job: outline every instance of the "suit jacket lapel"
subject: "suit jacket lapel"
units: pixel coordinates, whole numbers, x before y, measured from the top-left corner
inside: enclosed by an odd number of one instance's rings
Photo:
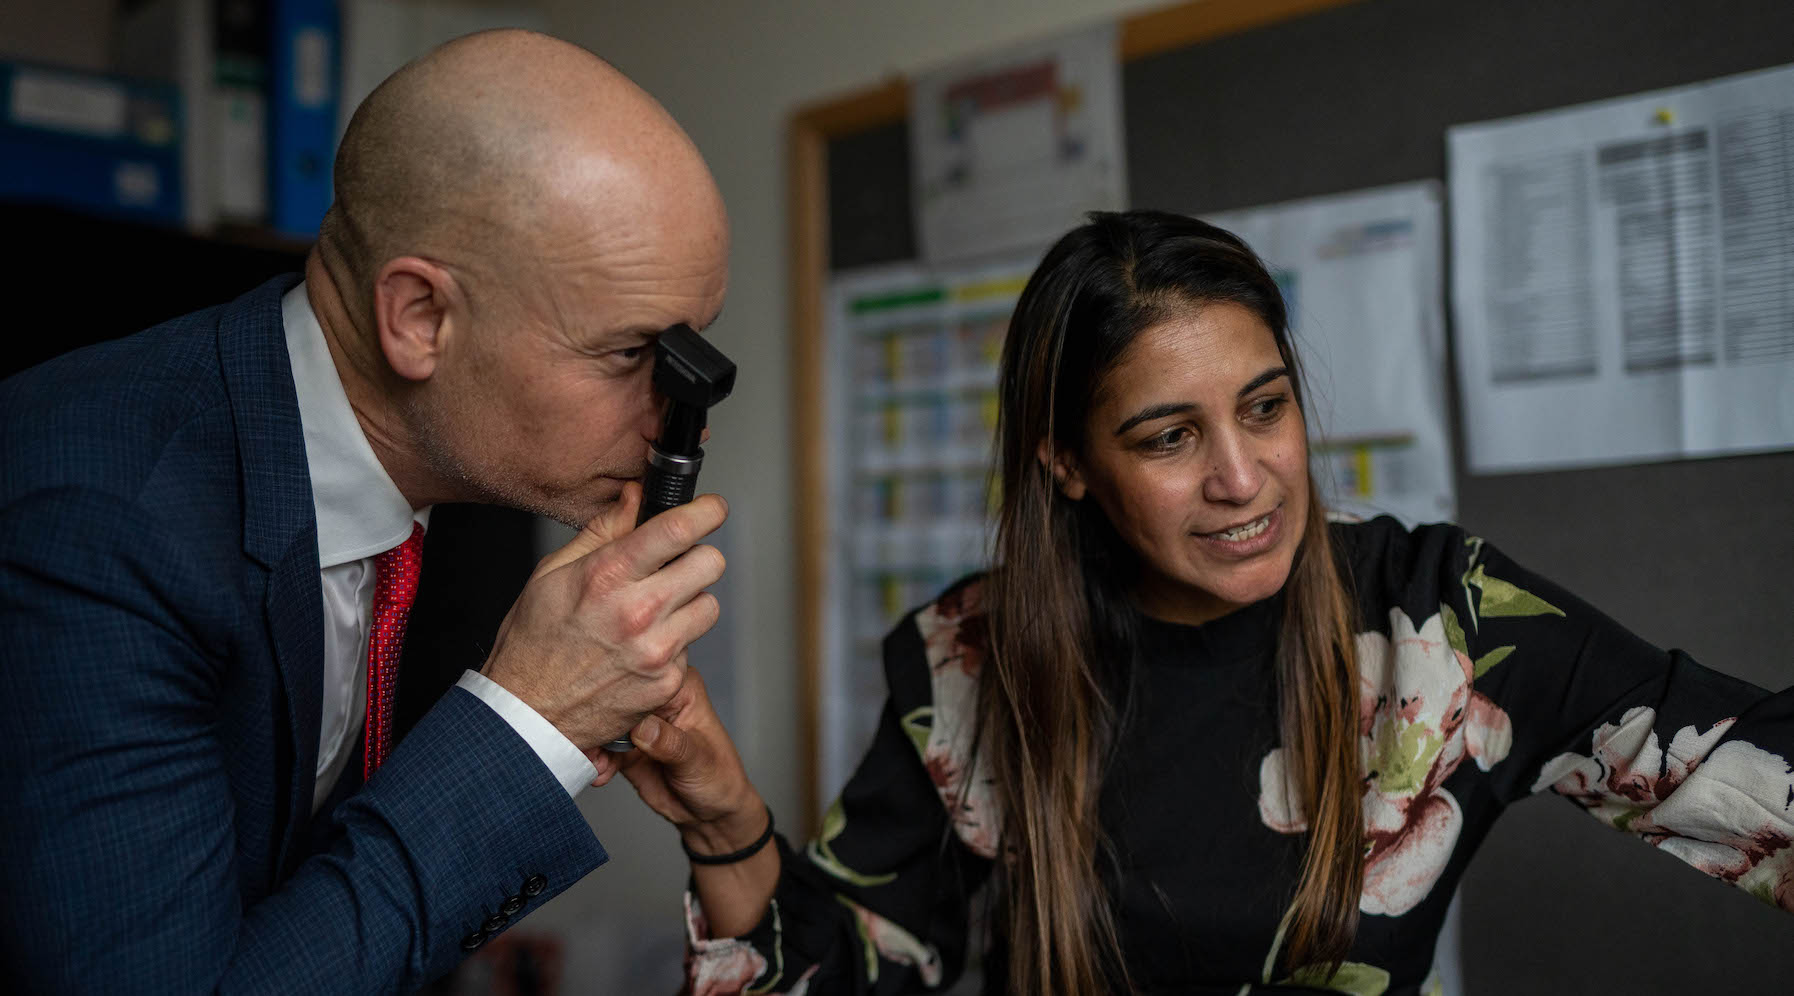
[[[323,628],[315,513],[303,435],[281,313],[281,298],[299,279],[287,275],[268,282],[224,308],[219,321],[219,355],[236,427],[244,506],[243,548],[247,557],[268,570],[264,604],[273,658],[285,696],[284,734],[291,742],[276,747],[275,755],[293,758],[293,765],[277,785],[276,870],[286,867],[295,835],[309,821],[319,743],[322,702]]]

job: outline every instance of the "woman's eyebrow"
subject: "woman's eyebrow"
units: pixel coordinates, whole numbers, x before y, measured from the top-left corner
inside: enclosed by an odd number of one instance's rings
[[[1239,390],[1237,397],[1243,397],[1273,381],[1281,377],[1288,376],[1289,372],[1287,366],[1278,366],[1267,370],[1251,380]]]
[[[1126,419],[1115,431],[1116,436],[1122,435],[1140,423],[1195,410],[1198,406],[1188,402],[1174,402],[1155,405],[1143,409]]]
[[[1120,436],[1141,423],[1196,410],[1200,407],[1190,402],[1168,402],[1147,407],[1127,418],[1115,431],[1115,436]],[[1266,370],[1251,380],[1236,393],[1238,397],[1243,397],[1289,373],[1286,366],[1278,366]]]

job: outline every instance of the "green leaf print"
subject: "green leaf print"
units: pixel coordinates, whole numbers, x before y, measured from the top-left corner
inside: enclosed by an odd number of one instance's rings
[[[1387,971],[1371,965],[1347,961],[1341,964],[1337,972],[1329,978],[1323,966],[1310,966],[1297,970],[1284,982],[1329,989],[1354,996],[1380,996],[1388,990],[1392,978]]]
[[[1523,617],[1552,614],[1560,616],[1565,615],[1560,609],[1509,582],[1487,575],[1479,564],[1473,571],[1467,581],[1481,590],[1480,613],[1483,617]]]
[[[1625,807],[1616,812],[1612,812],[1610,807],[1601,807],[1607,811],[1594,814],[1599,818],[1605,816],[1614,828],[1623,832],[1630,832],[1631,825],[1635,820],[1644,815],[1649,810],[1641,807]]]
[[[868,983],[877,983],[879,975],[879,962],[876,947],[863,918],[859,916],[854,904],[838,894],[835,898],[853,914],[853,921],[857,929],[862,946],[866,969]]]
[[[1310,966],[1299,969],[1279,984],[1294,984],[1331,989],[1354,996],[1381,996],[1389,987],[1391,978],[1388,972],[1374,966],[1352,962],[1343,962],[1336,973],[1328,977],[1323,967]],[[1270,983],[1276,959],[1292,921],[1295,910],[1293,904],[1286,911],[1279,925],[1265,960],[1261,982]],[[1241,993],[1249,992],[1250,986],[1242,987]]]
[[[1474,665],[1473,679],[1481,678],[1484,674],[1507,658],[1517,648],[1512,645],[1506,645],[1492,650],[1477,660]]]
[[[1280,922],[1264,962],[1263,971],[1261,981],[1267,983],[1271,981],[1276,959],[1294,916],[1295,908],[1293,903],[1286,911]]]
[[[1480,537],[1468,536],[1464,541],[1470,552],[1467,558],[1467,568],[1460,578],[1460,583],[1464,593],[1465,603],[1469,610],[1472,629],[1479,629],[1479,621],[1476,614],[1476,603],[1471,597],[1472,573],[1481,573],[1480,562],[1484,542]]]
[[[1382,791],[1394,795],[1408,795],[1418,792],[1443,746],[1443,739],[1429,726],[1422,723],[1406,723],[1398,719],[1391,719],[1378,724],[1373,735],[1375,750],[1373,760],[1375,773]]]
[[[932,728],[934,710],[931,705],[918,707],[901,718],[901,725],[904,731],[909,737],[918,753],[926,759],[926,748]]]
[[[1466,570],[1460,577],[1473,629],[1479,627],[1478,614],[1485,616],[1524,616],[1550,614],[1565,615],[1555,607],[1508,582],[1488,576],[1480,562],[1483,546],[1482,538],[1468,537],[1465,542],[1471,549]],[[1448,642],[1453,649],[1470,658],[1467,636],[1452,607],[1442,604],[1441,613]],[[1474,661],[1473,680],[1478,679],[1503,661],[1517,649],[1513,644],[1492,649]],[[1471,599],[1471,587],[1479,589],[1480,599]]]
[[[776,898],[770,901],[769,907],[772,919],[774,937],[772,946],[774,957],[773,969],[768,979],[758,985],[750,986],[742,991],[749,996],[758,996],[771,992],[782,978],[784,968],[782,926],[782,919],[779,904]]]
[[[1746,892],[1772,907],[1780,906],[1775,892],[1775,880],[1766,878],[1746,886]]]
[[[1443,626],[1448,642],[1452,649],[1469,657],[1469,652],[1466,636],[1458,620],[1455,612],[1449,605],[1441,604],[1440,611]]]
[[[867,887],[882,885],[895,880],[897,874],[867,875],[855,871],[844,864],[833,854],[830,844],[846,830],[847,822],[841,801],[838,797],[826,812],[819,837],[811,842],[806,849],[809,860],[833,876],[852,885]]]

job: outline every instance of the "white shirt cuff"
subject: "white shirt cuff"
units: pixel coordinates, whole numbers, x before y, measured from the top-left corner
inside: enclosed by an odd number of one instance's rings
[[[477,671],[467,670],[457,683],[483,701],[522,737],[571,797],[576,797],[597,776],[597,770],[581,751],[553,725],[515,695]]]

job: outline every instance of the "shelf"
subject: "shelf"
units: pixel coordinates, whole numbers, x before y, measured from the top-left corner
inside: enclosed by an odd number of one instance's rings
[[[12,287],[27,288],[36,300],[79,302],[38,335],[16,337],[0,375],[13,373],[71,349],[133,333],[170,318],[230,300],[276,275],[301,272],[307,246],[265,233],[258,235],[240,229],[205,237],[182,229],[114,219],[44,204],[0,201],[0,224],[19,253],[9,275]]]

